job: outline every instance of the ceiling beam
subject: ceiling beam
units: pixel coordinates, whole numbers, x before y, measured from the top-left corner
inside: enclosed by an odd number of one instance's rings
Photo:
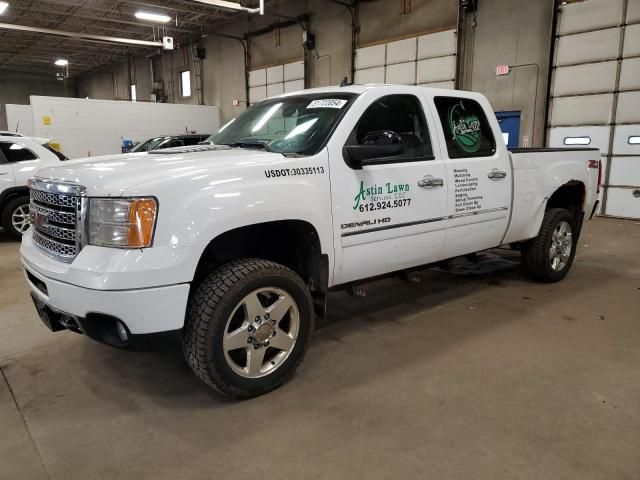
[[[0,29],[38,33],[84,40],[119,44],[122,45],[128,45],[136,47],[161,47],[163,42],[121,38],[115,37],[89,34],[85,33],[73,32],[43,28],[12,24],[0,23]]]
[[[105,15],[98,16],[86,14],[74,13],[70,18],[77,19],[92,20],[90,27],[100,29],[114,31],[127,34],[142,34],[141,29],[145,32],[152,28],[151,25],[142,23],[111,18]],[[70,16],[61,12],[54,12],[30,7],[28,12],[44,15],[63,17],[66,28],[73,27],[83,28],[87,27],[86,22],[82,25],[73,24],[68,22]],[[171,30],[182,33],[193,34],[197,29],[188,30],[170,26]],[[124,25],[131,28],[117,28],[113,25]]]

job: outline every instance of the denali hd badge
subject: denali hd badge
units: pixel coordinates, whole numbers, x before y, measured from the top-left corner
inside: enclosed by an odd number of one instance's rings
[[[371,226],[387,223],[391,221],[391,217],[386,217],[382,218],[374,219],[341,224],[341,229],[356,228],[356,227]]]

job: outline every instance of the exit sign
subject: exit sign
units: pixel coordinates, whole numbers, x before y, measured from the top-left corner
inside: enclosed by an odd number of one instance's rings
[[[510,71],[510,66],[508,65],[498,65],[496,68],[496,74],[497,76],[501,76],[508,75]]]

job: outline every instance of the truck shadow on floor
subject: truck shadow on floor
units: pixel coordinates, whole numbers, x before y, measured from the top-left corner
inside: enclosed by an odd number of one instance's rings
[[[0,227],[0,244],[9,243],[16,243],[17,246],[20,243],[16,239],[10,236],[4,228]]]
[[[332,349],[337,349],[336,342],[343,344],[346,352],[349,348],[350,336],[364,328],[370,330],[372,335],[376,335],[376,327],[415,330],[414,322],[420,322],[420,316],[429,316],[431,312],[454,300],[460,301],[468,295],[476,294],[483,289],[500,287],[506,280],[523,281],[518,258],[512,251],[506,255],[488,254],[478,262],[457,260],[450,273],[435,268],[418,272],[422,281],[418,283],[406,283],[395,277],[386,278],[373,282],[369,287],[369,295],[362,299],[355,299],[341,291],[330,293],[328,300],[328,317],[317,324],[303,368],[308,361],[311,366],[304,368],[313,384],[313,359],[316,348],[324,349],[323,344],[333,344]],[[123,402],[122,390],[146,390],[159,401],[163,399],[179,409],[186,396],[203,407],[211,407],[212,399],[223,404],[228,402],[200,382],[191,372],[184,361],[178,337],[165,343],[159,350],[144,353],[121,351],[88,341],[81,347],[84,351],[82,362],[87,368],[86,380],[95,389],[112,391],[114,401]],[[104,377],[99,383],[89,371],[106,371],[119,372],[108,377],[120,386],[105,384]],[[466,335],[477,333],[477,328],[471,328]]]
[[[74,409],[75,424],[90,423],[99,418],[108,423],[125,417],[133,419],[142,427],[151,422],[156,431],[179,437],[184,442],[195,442],[194,434],[206,432],[207,448],[211,450],[243,439],[246,435],[272,435],[274,426],[309,414],[309,401],[321,408],[336,404],[336,394],[343,398],[363,388],[373,392],[390,382],[397,388],[407,388],[407,378],[419,378],[426,382],[438,372],[438,358],[473,339],[510,324],[530,320],[531,310],[561,298],[568,299],[574,293],[578,299],[601,287],[589,281],[594,276],[611,280],[610,272],[591,266],[582,267],[586,272],[576,274],[558,286],[532,283],[523,274],[517,262],[517,252],[500,252],[499,256],[509,261],[501,267],[482,273],[469,273],[470,266],[461,266],[463,274],[452,274],[432,269],[420,272],[422,283],[407,284],[396,278],[387,278],[372,283],[367,297],[359,301],[342,292],[330,293],[328,318],[318,325],[304,362],[288,384],[264,397],[240,402],[227,399],[217,394],[194,376],[183,359],[179,341],[171,342],[158,351],[139,353],[116,350],[69,332],[55,334],[66,336],[24,356],[8,368],[9,379],[23,377],[21,389],[30,393],[22,404],[27,416],[34,419],[46,413],[47,418],[60,418],[58,428],[69,431],[63,412]],[[274,410],[264,419],[264,401],[288,407]],[[54,372],[66,371],[65,375],[46,380]],[[227,426],[248,423],[252,428],[231,428]]]

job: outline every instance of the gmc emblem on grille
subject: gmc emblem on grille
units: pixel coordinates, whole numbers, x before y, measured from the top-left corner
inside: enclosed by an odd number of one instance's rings
[[[36,210],[35,212],[34,210],[33,221],[35,227],[40,229],[47,226],[48,224],[48,214]]]

